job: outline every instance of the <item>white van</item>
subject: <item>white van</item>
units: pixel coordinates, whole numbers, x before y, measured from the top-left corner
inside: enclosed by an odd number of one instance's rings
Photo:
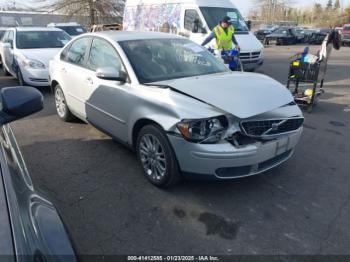
[[[129,31],[158,31],[178,34],[189,37],[193,41],[200,44],[207,38],[213,29],[219,22],[222,17],[227,16],[231,17],[236,31],[235,36],[241,48],[241,52],[240,56],[245,70],[252,71],[263,64],[263,46],[249,29],[246,23],[240,13],[231,0],[222,0],[218,1],[208,0],[127,0],[124,13],[123,25],[123,29]],[[216,40],[213,40],[208,46],[213,46]]]

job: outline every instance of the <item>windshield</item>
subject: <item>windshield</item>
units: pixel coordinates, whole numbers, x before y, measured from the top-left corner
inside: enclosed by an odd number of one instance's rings
[[[140,83],[147,83],[195,76],[213,74],[223,72],[229,72],[225,65],[213,56],[212,54],[202,47],[186,39],[147,39],[145,40],[135,40],[119,42],[130,62]]]
[[[347,31],[350,30],[350,26],[346,26],[342,29]]]
[[[86,33],[86,31],[83,27],[79,26],[58,26],[57,28],[64,30],[65,32],[72,36],[76,36],[81,34]]]
[[[274,32],[277,34],[287,34],[288,30],[289,29],[283,28],[281,28],[277,30]]]
[[[17,49],[25,49],[48,48],[60,48],[64,47],[66,43],[68,43],[71,38],[68,34],[62,31],[23,31],[17,33],[16,43]]]
[[[296,28],[295,27],[294,32],[298,34],[303,34],[305,31],[305,29],[301,28]]]
[[[201,7],[200,9],[211,31],[212,30],[213,30],[215,26],[217,26],[222,18],[226,16],[228,16],[231,18],[231,22],[237,32],[243,31],[245,32],[249,31],[249,30],[244,20],[241,15],[237,9],[229,8],[207,7]]]

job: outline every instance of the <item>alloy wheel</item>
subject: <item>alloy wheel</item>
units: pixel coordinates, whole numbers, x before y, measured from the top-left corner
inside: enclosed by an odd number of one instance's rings
[[[153,135],[149,134],[145,134],[140,140],[139,151],[140,158],[144,169],[146,173],[152,180],[159,181],[165,177],[166,173],[166,161],[165,152],[163,147],[157,138]]]
[[[64,118],[66,114],[67,111],[66,104],[63,92],[62,91],[60,88],[57,88],[55,94],[55,100],[56,108],[58,115],[62,118]]]

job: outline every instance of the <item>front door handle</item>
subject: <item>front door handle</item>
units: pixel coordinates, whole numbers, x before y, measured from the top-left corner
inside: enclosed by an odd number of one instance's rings
[[[93,81],[91,77],[89,77],[84,81],[89,85],[93,85]]]
[[[61,70],[63,74],[64,72],[66,75],[67,71],[66,68],[62,68]]]

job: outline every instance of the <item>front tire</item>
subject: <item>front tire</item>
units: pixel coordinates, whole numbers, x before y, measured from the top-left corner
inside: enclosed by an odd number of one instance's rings
[[[54,88],[55,96],[55,103],[56,111],[60,119],[66,122],[72,121],[74,118],[74,117],[71,113],[67,105],[65,97],[60,85],[56,85],[55,90]]]
[[[148,125],[143,127],[139,133],[136,146],[137,156],[146,177],[153,185],[162,188],[169,188],[175,186],[181,179],[179,167],[177,161],[176,156],[163,130],[159,127],[155,125]]]

